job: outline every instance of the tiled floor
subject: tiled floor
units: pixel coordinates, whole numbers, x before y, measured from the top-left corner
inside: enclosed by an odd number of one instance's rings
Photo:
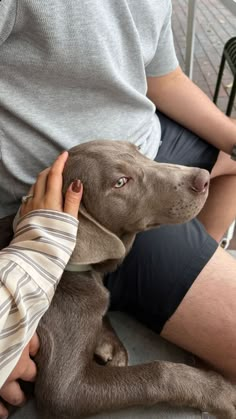
[[[218,71],[224,45],[231,37],[236,36],[236,17],[229,10],[225,8],[219,0],[198,0],[196,22],[195,55],[193,77],[193,81],[212,99],[215,88]],[[177,55],[181,66],[184,70],[187,18],[188,0],[172,0],[173,8],[173,17],[172,21]],[[218,102],[218,106],[225,112],[228,100],[228,95],[230,91],[230,85],[233,79],[232,74],[229,69],[226,69],[223,79],[222,88],[221,86]],[[236,105],[231,116],[236,117]]]
[[[236,36],[236,17],[226,8],[222,4],[220,0],[198,0],[197,14],[196,19],[195,53],[194,62],[193,80],[212,100],[214,92],[222,53],[225,44],[231,37]],[[173,10],[172,24],[173,28],[175,45],[177,54],[181,66],[184,70],[186,39],[187,20],[188,0],[172,0]],[[233,79],[230,69],[226,68],[224,74],[217,104],[224,113],[226,111],[230,89]],[[231,242],[230,248],[236,250],[236,234]],[[231,116],[236,118],[236,102]]]

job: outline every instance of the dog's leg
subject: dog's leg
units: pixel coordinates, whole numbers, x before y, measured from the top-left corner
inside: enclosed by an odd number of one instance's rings
[[[114,366],[126,366],[128,363],[128,354],[126,349],[114,330],[109,319],[106,315],[103,319],[102,329],[100,333],[95,351],[94,358],[97,363],[101,365]]]
[[[203,371],[181,364],[177,364],[157,361],[157,362],[128,367],[116,367],[106,368],[97,366],[93,366],[91,370],[78,390],[78,403],[75,396],[75,403],[79,408],[81,416],[107,410],[111,410],[138,405],[152,405],[161,402],[167,402],[173,405],[182,406],[188,406],[211,412],[221,419],[236,419],[236,388],[216,373]]]
[[[75,370],[69,372],[67,368],[58,370],[55,364],[53,369],[54,381],[53,388],[44,388],[44,393],[50,394],[50,401],[46,407],[50,410],[45,412],[45,417],[50,417],[49,413],[52,412],[57,418],[78,418],[101,412],[141,405],[151,405],[163,402],[178,406],[187,406],[197,408],[203,411],[208,411],[214,414],[220,419],[236,419],[236,388],[216,373],[203,371],[181,364],[176,364],[168,362],[157,361],[152,363],[127,367],[112,367],[108,368],[91,363],[82,369],[78,366],[79,374]],[[55,386],[55,373],[57,369],[57,386]],[[70,376],[69,385],[64,386]],[[45,397],[41,400],[45,405]],[[50,386],[50,379],[46,384]]]
[[[112,410],[138,405],[148,405],[163,402],[181,406],[190,406],[215,413],[221,419],[236,419],[236,388],[214,372],[203,371],[185,365],[159,361],[140,365],[108,368],[95,363],[93,357],[102,326],[102,320],[108,304],[108,295],[106,290],[92,278],[87,277],[82,281],[75,281],[65,276],[62,280],[49,309],[41,321],[38,330],[41,343],[40,350],[36,358],[38,365],[38,374],[35,387],[36,399],[43,412],[40,417],[50,418],[51,414],[58,418],[76,418],[103,411]]]

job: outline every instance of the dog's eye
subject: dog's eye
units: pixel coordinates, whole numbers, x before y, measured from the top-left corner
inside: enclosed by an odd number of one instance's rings
[[[122,178],[118,179],[114,186],[116,188],[122,188],[129,180],[129,178],[125,177],[120,177]]]

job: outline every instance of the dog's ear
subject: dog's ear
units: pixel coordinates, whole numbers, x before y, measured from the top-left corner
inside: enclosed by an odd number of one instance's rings
[[[109,231],[97,222],[86,210],[81,203],[79,215],[79,225],[78,229],[76,246],[70,259],[69,263],[78,264],[96,264],[108,260],[117,260],[123,258],[125,254],[125,248],[121,240],[114,234]]]

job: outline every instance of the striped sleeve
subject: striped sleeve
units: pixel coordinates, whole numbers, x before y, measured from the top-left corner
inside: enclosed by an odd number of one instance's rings
[[[24,348],[33,335],[41,318],[48,308],[62,274],[75,246],[78,226],[78,220],[67,214],[49,210],[37,210],[29,213],[18,221],[14,237],[9,246],[0,252],[0,389],[16,365]]]

